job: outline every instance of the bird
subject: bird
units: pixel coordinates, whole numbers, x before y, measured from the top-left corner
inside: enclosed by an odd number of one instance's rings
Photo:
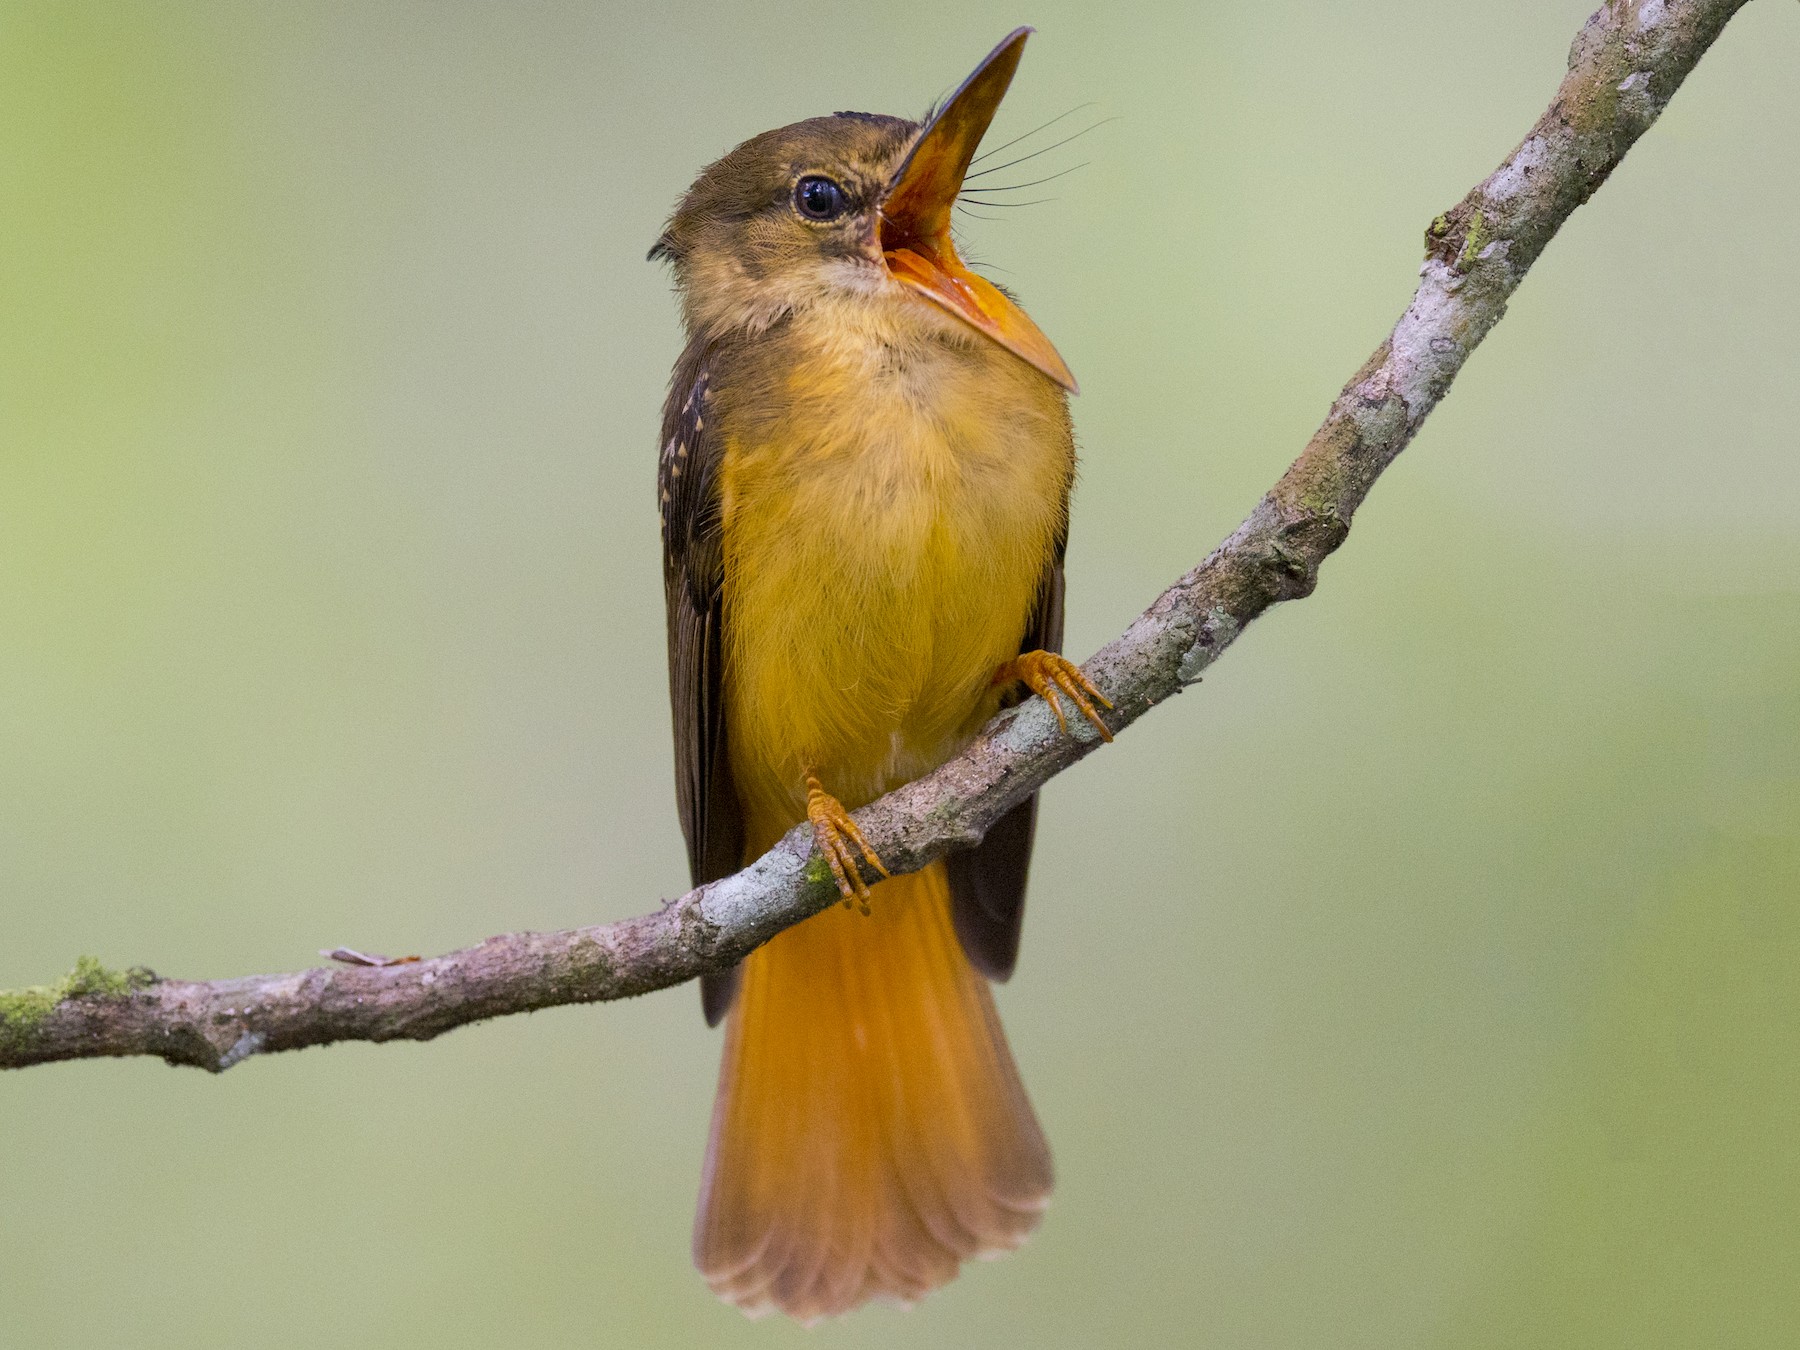
[[[714,1292],[754,1316],[776,1309],[804,1323],[841,1315],[872,1299],[909,1304],[955,1277],[963,1261],[1016,1248],[1038,1225],[1052,1189],[1052,1158],[999,1023],[988,982],[1007,980],[1017,961],[1036,797],[1004,814],[979,845],[891,878],[849,813],[954,757],[1002,707],[1039,694],[1068,734],[1075,713],[1109,739],[1103,693],[1063,656],[1064,562],[1075,461],[1069,366],[1014,298],[963,264],[952,237],[952,208],[1033,30],[1010,33],[941,106],[920,120],[840,111],[753,136],[700,172],[649,253],[670,265],[686,336],[665,403],[658,473],[678,808],[695,886],[734,873],[805,822],[843,900],[773,937],[727,973],[702,977],[703,1012],[725,1037],[693,1237],[693,1260]]]

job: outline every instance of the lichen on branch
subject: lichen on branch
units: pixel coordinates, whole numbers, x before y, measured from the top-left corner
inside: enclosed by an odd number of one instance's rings
[[[141,966],[122,971],[111,970],[94,957],[83,955],[63,978],[48,986],[32,986],[17,990],[0,990],[0,1047],[14,1039],[22,1039],[68,999],[117,998],[149,987],[157,981],[154,973]]]

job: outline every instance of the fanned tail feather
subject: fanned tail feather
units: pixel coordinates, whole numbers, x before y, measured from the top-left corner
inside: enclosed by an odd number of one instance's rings
[[[1018,1077],[986,981],[970,966],[953,931],[945,870],[938,864],[874,887],[871,917],[837,906],[784,932],[748,958],[729,1022],[694,1238],[695,1262],[716,1293],[754,1315],[776,1308],[805,1322],[845,1312],[874,1297],[909,1303],[954,1277],[962,1260],[1016,1248],[1037,1225],[1053,1184],[1048,1148]]]

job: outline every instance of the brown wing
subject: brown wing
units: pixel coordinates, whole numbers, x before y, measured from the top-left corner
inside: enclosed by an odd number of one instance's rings
[[[664,411],[658,480],[661,511],[677,800],[694,886],[728,875],[742,867],[743,827],[741,811],[729,769],[721,679],[721,592],[723,564],[717,476],[722,447],[706,428],[709,351],[699,342],[691,343],[676,365]],[[736,971],[701,978],[702,1003],[709,1025],[717,1024],[729,1007],[738,976]]]
[[[1019,948],[1030,858],[1034,840],[1037,798],[1035,793],[998,820],[974,849],[951,853],[947,858],[955,931],[971,963],[990,979],[1006,982],[1015,967]],[[1042,580],[1032,618],[1021,643],[1020,652],[1039,650],[1059,652],[1063,641],[1066,527]]]

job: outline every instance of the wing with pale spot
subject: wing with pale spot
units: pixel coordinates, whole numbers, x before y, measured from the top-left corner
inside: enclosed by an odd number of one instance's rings
[[[658,478],[662,528],[670,683],[678,806],[694,886],[728,875],[741,868],[744,836],[741,810],[729,770],[721,679],[721,592],[723,568],[718,472],[722,446],[707,426],[708,348],[694,341],[677,363],[664,413]],[[703,1008],[709,1024],[717,1024],[730,1005],[738,976],[736,972],[701,977]]]

